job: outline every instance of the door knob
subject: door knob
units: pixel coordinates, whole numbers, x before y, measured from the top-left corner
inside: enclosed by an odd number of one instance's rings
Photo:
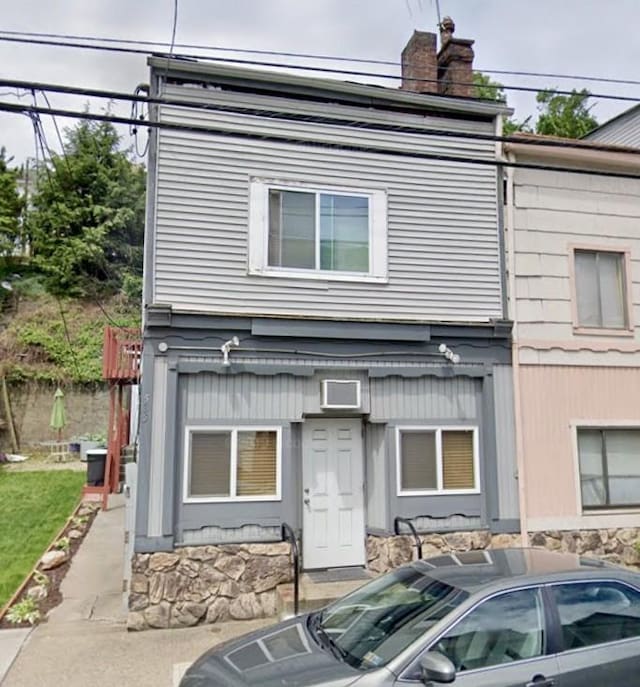
[[[305,505],[310,506],[310,498],[306,497],[308,498],[304,498],[303,502],[304,502]]]
[[[305,494],[309,494],[310,493],[310,489],[307,487],[305,487],[303,491],[304,491]]]

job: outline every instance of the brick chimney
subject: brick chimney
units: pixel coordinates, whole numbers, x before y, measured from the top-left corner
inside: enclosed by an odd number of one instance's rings
[[[474,40],[454,38],[455,25],[451,17],[445,17],[440,26],[441,47],[437,56],[438,94],[474,98],[476,94],[473,84],[473,65],[474,53],[472,47]]]
[[[445,17],[440,26],[441,51],[437,52],[437,35],[429,32],[415,31],[402,52],[401,58],[402,76],[401,89],[414,92],[469,97],[475,97],[475,89],[472,84],[473,76],[473,40],[454,38],[455,25],[451,17]]]
[[[402,79],[401,89],[415,92],[435,94],[439,92],[438,81],[437,38],[435,33],[415,31],[402,52],[401,57]]]

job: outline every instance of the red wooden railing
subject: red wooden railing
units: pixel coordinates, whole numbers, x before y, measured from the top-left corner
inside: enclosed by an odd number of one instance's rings
[[[108,381],[135,383],[139,379],[142,344],[139,330],[132,328],[123,328],[105,327],[104,334],[103,367],[103,378]]]
[[[92,495],[101,497],[103,509],[107,506],[108,494],[116,492],[119,488],[120,466],[122,450],[129,442],[129,419],[131,396],[129,386],[139,382],[142,347],[141,335],[138,329],[106,327],[104,333],[103,364],[103,377],[109,384],[110,403],[106,462],[103,486],[85,486],[84,491],[85,495]]]

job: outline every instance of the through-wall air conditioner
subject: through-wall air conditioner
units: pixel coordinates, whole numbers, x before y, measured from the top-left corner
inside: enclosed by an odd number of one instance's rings
[[[359,380],[336,380],[326,379],[322,381],[322,392],[321,407],[327,409],[356,409],[360,408],[361,402],[361,384]]]

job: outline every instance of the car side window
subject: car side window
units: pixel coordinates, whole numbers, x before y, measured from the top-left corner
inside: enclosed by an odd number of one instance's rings
[[[640,592],[620,583],[612,582],[583,582],[577,583],[556,585],[552,587],[560,619],[564,648],[568,650],[596,645],[634,637],[640,637]]]
[[[543,605],[539,589],[527,589],[505,593],[491,598],[483,602],[444,634],[431,649],[445,654],[453,663],[457,672],[494,666],[543,655],[545,648],[545,638]]]

